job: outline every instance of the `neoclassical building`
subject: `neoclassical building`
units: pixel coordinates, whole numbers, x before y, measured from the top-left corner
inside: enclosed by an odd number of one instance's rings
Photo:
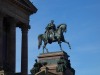
[[[28,35],[28,30],[30,29],[29,20],[30,15],[36,13],[37,9],[29,0],[0,0],[0,75],[27,75],[28,73],[28,37],[27,33]],[[22,35],[21,54],[21,73],[15,73],[16,65],[15,67],[16,63],[16,27],[22,28],[21,29]]]

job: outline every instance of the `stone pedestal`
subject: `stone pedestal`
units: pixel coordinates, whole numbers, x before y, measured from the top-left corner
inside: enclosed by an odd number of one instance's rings
[[[50,75],[51,72],[52,74],[53,75],[74,75],[73,70],[72,72],[71,68],[66,68],[66,70],[63,74],[63,72],[57,72],[57,68],[58,64],[57,63],[60,59],[62,57],[67,60],[70,60],[68,58],[69,56],[66,52],[62,51],[58,51],[60,52],[53,52],[41,54],[38,56],[39,63],[40,61],[42,63],[47,62],[47,65],[42,67],[41,66],[41,71],[45,70],[48,72],[46,73],[50,73],[45,75]],[[38,74],[41,75],[43,74]],[[46,70],[45,68],[46,66]],[[75,70],[74,69],[74,71],[75,71]]]

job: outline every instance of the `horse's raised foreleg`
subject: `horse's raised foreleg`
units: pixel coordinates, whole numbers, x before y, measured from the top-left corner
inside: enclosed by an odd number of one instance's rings
[[[61,42],[58,42],[59,46],[60,46],[60,50],[63,51],[62,49]]]
[[[71,48],[71,47],[70,43],[65,40],[63,41],[68,44],[69,48],[70,50]]]

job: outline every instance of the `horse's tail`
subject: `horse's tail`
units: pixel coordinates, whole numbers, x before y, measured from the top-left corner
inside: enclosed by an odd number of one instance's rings
[[[44,34],[40,34],[38,37],[38,48],[39,50],[42,44],[42,35]]]

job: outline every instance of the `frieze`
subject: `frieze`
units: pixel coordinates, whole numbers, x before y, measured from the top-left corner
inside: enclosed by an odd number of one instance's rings
[[[53,64],[57,64],[57,63],[59,59],[60,58],[56,59],[58,58],[54,59],[46,59],[38,61],[42,63],[44,62],[47,62],[47,65]]]

